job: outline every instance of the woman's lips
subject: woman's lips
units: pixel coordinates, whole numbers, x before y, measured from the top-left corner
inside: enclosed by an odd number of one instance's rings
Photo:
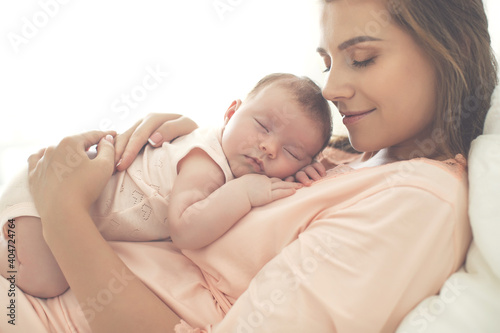
[[[371,110],[359,112],[351,112],[347,113],[341,112],[343,116],[343,122],[345,126],[350,125],[355,123],[359,121],[366,116],[372,112],[376,110],[377,109],[371,109]]]

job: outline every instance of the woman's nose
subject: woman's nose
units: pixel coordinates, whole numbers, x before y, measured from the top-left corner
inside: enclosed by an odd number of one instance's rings
[[[343,100],[353,98],[355,91],[352,81],[350,79],[350,75],[347,69],[341,67],[336,69],[332,66],[328,74],[322,93],[325,99],[334,102],[342,101]]]

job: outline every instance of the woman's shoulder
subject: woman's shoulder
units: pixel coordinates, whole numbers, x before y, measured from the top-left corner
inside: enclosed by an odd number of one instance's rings
[[[373,172],[383,174],[384,180],[389,187],[407,187],[418,188],[432,193],[442,199],[454,201],[458,198],[462,198],[467,197],[468,190],[467,169],[467,163],[465,158],[461,154],[452,158],[441,161],[425,158],[419,158],[391,163],[378,167],[373,168]]]
[[[417,158],[403,161],[399,161],[377,166],[354,169],[349,166],[349,158],[356,158],[356,156],[344,155],[329,149],[325,155],[330,159],[326,162],[333,166],[327,173],[327,182],[329,178],[341,187],[357,187],[357,193],[372,194],[387,190],[396,191],[411,188],[429,192],[442,199],[454,201],[459,197],[466,197],[468,188],[467,175],[467,161],[462,155],[458,155],[453,158],[441,161],[424,158]],[[338,162],[337,156],[343,157],[348,163]]]
[[[392,173],[404,172],[409,175],[425,176],[429,178],[442,177],[451,177],[460,180],[467,176],[467,161],[460,153],[453,158],[451,158],[444,160],[437,160],[426,158],[416,158],[402,161],[398,161],[375,167],[373,169],[379,168]]]
[[[385,173],[389,173],[395,176],[420,179],[427,179],[433,182],[454,182],[458,181],[460,183],[467,179],[467,160],[461,155],[456,155],[455,157],[444,160],[437,160],[426,158],[416,158],[408,160],[394,162],[373,168],[375,171],[378,167]]]
[[[366,171],[370,170],[373,171],[379,168],[386,170],[400,170],[404,169],[411,170],[419,170],[424,164],[441,170],[441,171],[460,179],[467,174],[467,160],[463,155],[457,154],[454,158],[450,158],[443,160],[437,160],[426,158],[417,158],[389,163],[383,165],[360,169]],[[318,159],[325,167],[328,170],[332,170],[338,167],[345,170],[348,164],[360,158],[362,154],[349,151],[346,151],[332,147],[327,147],[320,155]]]
[[[458,178],[462,178],[467,172],[467,161],[463,155],[458,154],[453,158],[449,158],[445,160],[437,160],[426,158],[418,158],[390,163],[380,166],[387,169],[402,168],[406,168],[410,165],[415,165],[428,164],[442,169],[443,171],[451,174]],[[318,159],[326,168],[327,170],[336,168],[338,166],[342,166],[354,161],[359,158],[362,154],[351,151],[346,151],[332,147],[327,147],[320,155]]]

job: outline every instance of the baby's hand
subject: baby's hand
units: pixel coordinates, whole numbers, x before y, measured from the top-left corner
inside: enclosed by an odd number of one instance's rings
[[[298,183],[284,181],[278,178],[270,178],[264,175],[252,174],[248,174],[239,178],[244,185],[247,192],[248,198],[252,207],[261,206],[271,202],[294,194],[297,189],[302,187],[302,185]]]
[[[290,182],[295,181],[299,182],[306,186],[311,186],[312,182],[320,179],[326,175],[326,170],[323,164],[319,162],[315,162],[311,164],[298,171],[294,176],[287,177],[285,180]]]

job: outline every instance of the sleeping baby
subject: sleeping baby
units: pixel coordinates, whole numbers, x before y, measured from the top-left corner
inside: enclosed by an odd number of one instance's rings
[[[251,209],[293,194],[302,184],[282,181],[312,163],[315,157],[328,143],[332,129],[330,108],[319,87],[310,79],[289,74],[272,74],[261,79],[244,100],[234,100],[225,113],[223,126],[219,128],[201,128],[159,148],[146,147],[127,170],[113,174],[99,198],[91,207],[91,215],[105,240],[146,241],[169,239],[180,249],[196,249],[208,245],[221,236]],[[28,188],[27,171],[10,184],[0,199],[0,215],[3,226],[2,249],[7,257],[10,231],[16,230],[16,263],[1,261],[0,268],[3,276],[9,277],[7,264],[15,264],[18,273],[16,280],[17,286],[32,295],[45,298],[57,296],[69,287],[43,238],[40,221]]]

